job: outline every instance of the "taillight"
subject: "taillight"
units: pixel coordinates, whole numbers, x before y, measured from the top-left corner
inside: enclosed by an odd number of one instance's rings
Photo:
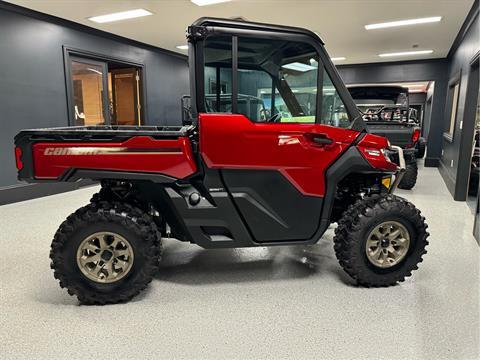
[[[15,152],[16,166],[18,171],[22,170],[24,165],[21,159],[22,155],[22,151],[21,148],[17,147],[15,147]]]
[[[415,143],[419,140],[420,136],[420,131],[419,129],[415,129],[412,136],[412,142]]]

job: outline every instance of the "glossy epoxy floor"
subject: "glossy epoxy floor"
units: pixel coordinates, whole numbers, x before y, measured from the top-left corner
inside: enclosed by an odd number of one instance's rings
[[[332,248],[332,228],[316,246],[209,251],[175,241],[167,241],[162,268],[147,291],[128,304],[99,307],[81,306],[61,288],[53,278],[48,259],[50,241],[58,226],[68,214],[88,201],[95,188],[0,207],[0,242],[2,249],[0,264],[0,359],[91,359],[107,358],[130,359],[266,359],[479,359],[479,248],[472,235],[473,217],[466,204],[453,201],[436,169],[426,168],[420,171],[419,183],[413,191],[399,193],[414,202],[423,212],[430,226],[430,245],[419,270],[403,284],[392,288],[368,289],[355,287],[337,264]]]

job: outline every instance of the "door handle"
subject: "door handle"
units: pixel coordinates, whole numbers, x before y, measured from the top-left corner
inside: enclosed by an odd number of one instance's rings
[[[325,134],[321,134],[312,133],[308,134],[307,134],[310,139],[314,144],[319,145],[329,145],[333,144],[334,141]]]

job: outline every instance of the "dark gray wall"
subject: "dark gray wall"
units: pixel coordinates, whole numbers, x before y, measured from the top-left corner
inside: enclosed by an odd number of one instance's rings
[[[435,90],[431,116],[424,120],[425,131],[427,136],[428,148],[425,163],[428,166],[438,166],[442,148],[443,118],[445,103],[445,97],[448,80],[447,72],[448,68],[448,63],[446,59],[434,59],[430,60],[389,63],[381,63],[337,66],[337,68],[344,82],[348,84],[371,83],[392,82],[435,81]]]
[[[478,9],[475,15],[467,25],[461,34],[461,38],[456,48],[452,53],[449,59],[448,79],[452,79],[461,73],[460,87],[455,128],[452,141],[442,137],[443,147],[444,152],[440,162],[440,171],[450,191],[456,200],[465,200],[468,171],[470,165],[471,155],[471,146],[464,146],[463,144],[471,143],[473,138],[473,124],[472,119],[465,119],[465,113],[468,107],[476,108],[476,97],[467,104],[467,91],[471,68],[471,62],[480,50],[479,24]],[[442,125],[442,132],[450,125],[450,110],[445,112]],[[462,122],[462,128],[459,127]]]
[[[13,137],[20,129],[59,126],[68,126],[68,121],[63,52],[62,47],[65,46],[143,64],[146,83],[146,101],[145,124],[179,124],[181,121],[180,96],[189,92],[188,81],[188,67],[186,57],[174,55],[162,50],[137,43],[44,15],[34,13],[3,3],[0,7],[0,161],[2,168],[0,175],[0,188],[17,184],[13,152]]]

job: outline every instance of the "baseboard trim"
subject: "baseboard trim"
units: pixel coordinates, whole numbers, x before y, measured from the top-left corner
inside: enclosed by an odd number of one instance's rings
[[[441,175],[447,187],[453,198],[455,194],[455,179],[452,178],[450,173],[448,169],[442,161],[440,161],[440,165],[438,168]]]
[[[0,188],[0,205],[4,205],[27,200],[33,199],[65,192],[76,190],[82,187],[94,185],[97,183],[90,180],[83,180],[78,182],[72,183],[61,182],[57,183],[25,184],[18,184],[18,185]]]

